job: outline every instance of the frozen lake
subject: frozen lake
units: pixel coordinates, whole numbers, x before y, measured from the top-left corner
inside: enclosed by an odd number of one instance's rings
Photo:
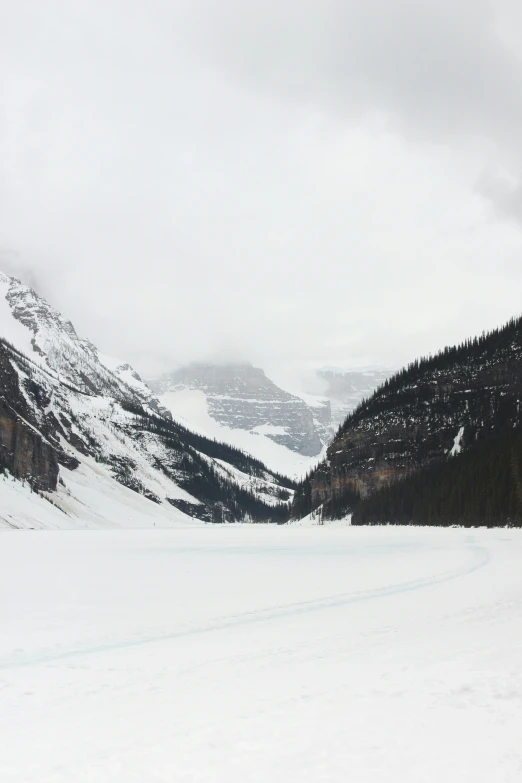
[[[522,781],[522,530],[486,531],[329,527],[207,526],[149,531],[16,531],[0,533],[0,780],[4,783],[292,783],[328,781],[358,783],[501,783]]]

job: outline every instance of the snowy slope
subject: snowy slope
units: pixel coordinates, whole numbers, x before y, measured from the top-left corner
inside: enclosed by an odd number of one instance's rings
[[[135,440],[130,429],[134,418],[114,398],[76,393],[42,368],[32,367],[16,357],[11,360],[29,411],[33,416],[34,427],[27,420],[27,426],[50,435],[46,428],[48,422],[58,422],[53,434],[67,460],[61,464],[56,491],[44,494],[62,511],[56,512],[54,506],[26,487],[6,476],[0,487],[2,505],[0,515],[11,526],[47,527],[96,526],[106,524],[151,525],[156,521],[165,523],[187,521],[188,517],[172,506],[166,498],[181,499],[196,505],[200,502],[183,489],[149,459],[148,450],[152,436]],[[40,409],[24,388],[30,372],[30,381],[44,394],[45,408]],[[156,441],[154,458],[161,456],[162,445]],[[152,503],[150,498],[156,498],[158,502]],[[69,463],[77,466],[70,470]],[[49,519],[50,509],[54,519]],[[124,475],[117,475],[124,468]],[[26,506],[32,504],[32,510]]]
[[[6,339],[39,366],[52,372],[61,379],[73,384],[82,391],[90,393],[107,393],[117,397],[133,396],[156,412],[164,412],[152,392],[130,365],[99,353],[96,347],[88,340],[79,338],[72,324],[32,289],[19,281],[0,272],[0,336]]]
[[[68,519],[53,518],[48,525],[62,527],[73,522],[79,526],[112,524],[139,525],[174,522],[194,517],[211,521],[216,505],[218,519],[254,518],[263,522],[277,514],[276,505],[292,497],[285,479],[275,476],[247,456],[197,437],[173,422],[171,415],[129,364],[103,355],[87,340],[79,339],[72,324],[27,286],[0,273],[0,339],[0,366],[0,467],[28,481],[34,488],[52,490],[52,501],[62,508]],[[50,507],[35,494],[28,498],[8,481],[0,486],[10,516],[4,523],[11,527],[19,500],[19,526],[47,526]],[[35,515],[25,507],[30,500],[35,503]],[[133,502],[139,508],[135,513],[128,510]]]
[[[312,408],[300,397],[280,387],[269,378],[262,369],[247,363],[223,364],[195,363],[179,367],[157,379],[150,381],[151,388],[159,395],[183,391],[199,391],[205,395],[207,414],[216,422],[227,429],[255,433],[301,456],[317,457],[331,437],[329,401],[315,401]]]
[[[260,425],[252,430],[229,427],[216,421],[208,412],[207,396],[203,390],[185,388],[177,391],[169,391],[159,396],[160,403],[170,411],[174,419],[190,429],[241,449],[263,462],[277,472],[295,478],[300,478],[312,467],[317,464],[324,452],[315,457],[307,457],[289,449],[273,440],[268,434],[273,434],[271,430],[266,431],[270,425]]]
[[[29,484],[17,480],[8,474],[0,475],[0,529],[65,529],[88,528],[133,528],[168,527],[181,524],[202,524],[173,507],[152,503],[147,499],[115,481],[110,472],[93,459],[79,455],[83,459],[75,471],[61,467],[61,478],[64,484],[59,484],[56,492],[37,494],[32,491]]]
[[[6,532],[0,534],[0,594],[10,598],[0,603],[0,737],[0,780],[4,783],[190,783],[201,780],[216,783],[348,783],[520,783],[522,764],[521,583],[522,531],[248,526],[209,526],[152,531]]]

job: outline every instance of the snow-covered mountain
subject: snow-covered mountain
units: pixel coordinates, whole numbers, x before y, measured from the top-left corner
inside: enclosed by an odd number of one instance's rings
[[[317,375],[324,390],[322,395],[295,389],[284,389],[268,378],[263,370],[247,363],[237,364],[211,364],[196,363],[180,367],[156,379],[148,381],[150,387],[157,393],[160,403],[171,412],[175,420],[196,431],[229,443],[248,452],[278,471],[299,478],[315,465],[334,436],[338,427],[361,400],[369,396],[385,379],[390,372],[376,369],[346,370],[326,368],[318,370]]]
[[[191,364],[177,369],[148,384],[158,395],[161,403],[172,412],[173,417],[193,429],[232,444],[249,452],[279,471],[292,474],[302,473],[315,462],[332,435],[330,407],[328,400],[316,398],[309,402],[280,388],[266,376],[263,370],[248,364]]]
[[[194,433],[173,421],[170,414],[130,365],[103,355],[87,340],[79,338],[72,324],[36,293],[16,279],[0,273],[0,467],[9,472],[0,486],[3,502],[0,522],[10,525],[46,526],[51,515],[56,526],[117,524],[168,524],[198,518],[202,520],[275,519],[284,511],[279,503],[290,498],[292,483],[240,451]],[[19,518],[7,508],[16,509],[25,497],[21,487],[11,477],[27,481],[27,488],[37,491],[23,503],[33,510]],[[53,500],[52,512],[46,500]]]
[[[99,394],[109,392],[114,395],[128,395],[130,391],[154,413],[169,416],[168,411],[162,407],[150,389],[133,369],[126,363],[101,354],[89,340],[79,338],[72,324],[32,289],[19,281],[0,272],[0,324],[2,331],[0,335],[44,369],[51,370],[61,379],[73,384],[82,392]]]

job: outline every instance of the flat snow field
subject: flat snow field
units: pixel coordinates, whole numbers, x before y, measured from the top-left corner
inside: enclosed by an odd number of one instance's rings
[[[147,531],[13,531],[0,534],[0,782],[5,783],[193,783],[300,783],[304,781],[423,783],[522,782],[522,531],[327,527],[207,526]]]

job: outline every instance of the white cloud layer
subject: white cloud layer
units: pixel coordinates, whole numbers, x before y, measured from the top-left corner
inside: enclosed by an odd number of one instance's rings
[[[195,359],[248,359],[270,368],[369,362],[395,365],[502,322],[522,309],[522,151],[522,7],[517,0],[364,0],[149,0],[71,0],[0,0],[0,241],[5,271],[17,272],[38,288],[104,351],[130,358],[144,369]]]

